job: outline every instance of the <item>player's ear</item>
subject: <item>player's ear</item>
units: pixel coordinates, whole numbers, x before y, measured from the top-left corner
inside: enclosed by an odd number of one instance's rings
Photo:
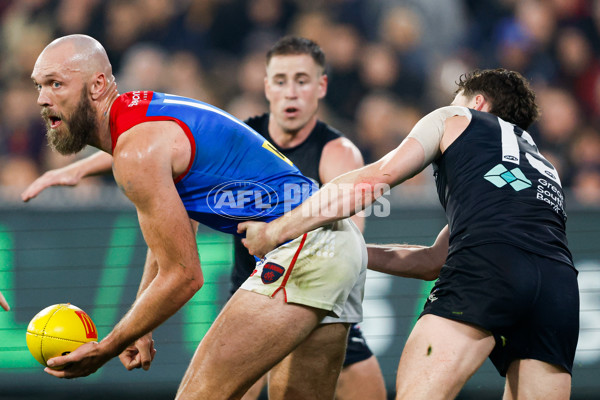
[[[324,98],[327,92],[328,80],[328,78],[326,74],[324,74],[319,77],[319,91],[318,95],[320,99]]]
[[[485,97],[481,94],[476,94],[474,100],[475,104],[474,109],[478,111],[488,111],[491,109],[491,105]]]
[[[270,84],[268,78],[268,76],[265,76],[264,81],[264,87],[265,95],[266,99],[270,102],[271,101],[270,94]]]
[[[90,93],[92,100],[96,100],[101,97],[101,96],[105,91],[108,85],[107,76],[103,73],[96,73],[93,77],[91,82],[90,89]]]

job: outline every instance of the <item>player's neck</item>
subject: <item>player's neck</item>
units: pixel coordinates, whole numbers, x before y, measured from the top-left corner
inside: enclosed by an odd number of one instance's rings
[[[89,143],[94,147],[112,154],[112,142],[110,130],[110,111],[113,104],[119,95],[115,82],[111,86],[102,97],[98,101],[97,115],[98,129],[96,143]]]
[[[287,131],[281,128],[276,122],[274,118],[270,118],[269,123],[269,134],[274,143],[279,147],[283,149],[296,147],[304,142],[309,136],[315,127],[317,120],[316,116],[312,117],[308,123],[298,130],[294,131]]]

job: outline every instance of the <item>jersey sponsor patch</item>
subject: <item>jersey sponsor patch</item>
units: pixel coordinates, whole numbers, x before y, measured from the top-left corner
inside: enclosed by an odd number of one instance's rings
[[[264,266],[261,275],[261,279],[264,284],[268,284],[273,283],[279,279],[285,272],[285,268],[277,264],[271,262],[267,262]]]
[[[495,185],[497,187],[502,187],[508,184],[516,191],[522,190],[532,186],[532,184],[530,180],[526,178],[522,171],[517,167],[516,167],[509,171],[504,165],[498,164],[485,174],[484,178]]]

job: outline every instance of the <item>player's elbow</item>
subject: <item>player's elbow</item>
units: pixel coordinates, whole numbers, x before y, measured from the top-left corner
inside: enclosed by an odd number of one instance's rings
[[[199,266],[187,271],[186,269],[185,273],[180,273],[174,276],[175,282],[173,286],[173,290],[186,301],[190,300],[202,287],[204,283],[204,280],[202,272]]]
[[[192,273],[190,277],[188,277],[187,286],[189,290],[191,295],[190,298],[203,287],[204,283],[204,279],[203,276],[202,271],[199,267],[197,268],[196,268],[193,274]]]
[[[430,253],[430,257],[428,259],[427,265],[423,268],[423,272],[422,279],[428,281],[432,281],[437,279],[446,259],[445,254],[443,255],[437,254],[430,249],[428,249]]]
[[[437,279],[439,275],[440,267],[435,266],[430,269],[425,271],[422,275],[422,279],[426,281],[433,281]]]
[[[182,283],[177,291],[181,297],[181,301],[186,303],[192,299],[197,292],[201,289],[203,285],[203,281],[194,280],[192,281],[188,280]]]

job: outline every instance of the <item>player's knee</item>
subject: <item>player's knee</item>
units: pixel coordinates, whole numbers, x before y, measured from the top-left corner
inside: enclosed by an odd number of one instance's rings
[[[310,337],[316,348],[336,348],[343,347],[345,350],[346,344],[346,340],[350,324],[336,323],[332,324],[322,324],[316,329]]]

